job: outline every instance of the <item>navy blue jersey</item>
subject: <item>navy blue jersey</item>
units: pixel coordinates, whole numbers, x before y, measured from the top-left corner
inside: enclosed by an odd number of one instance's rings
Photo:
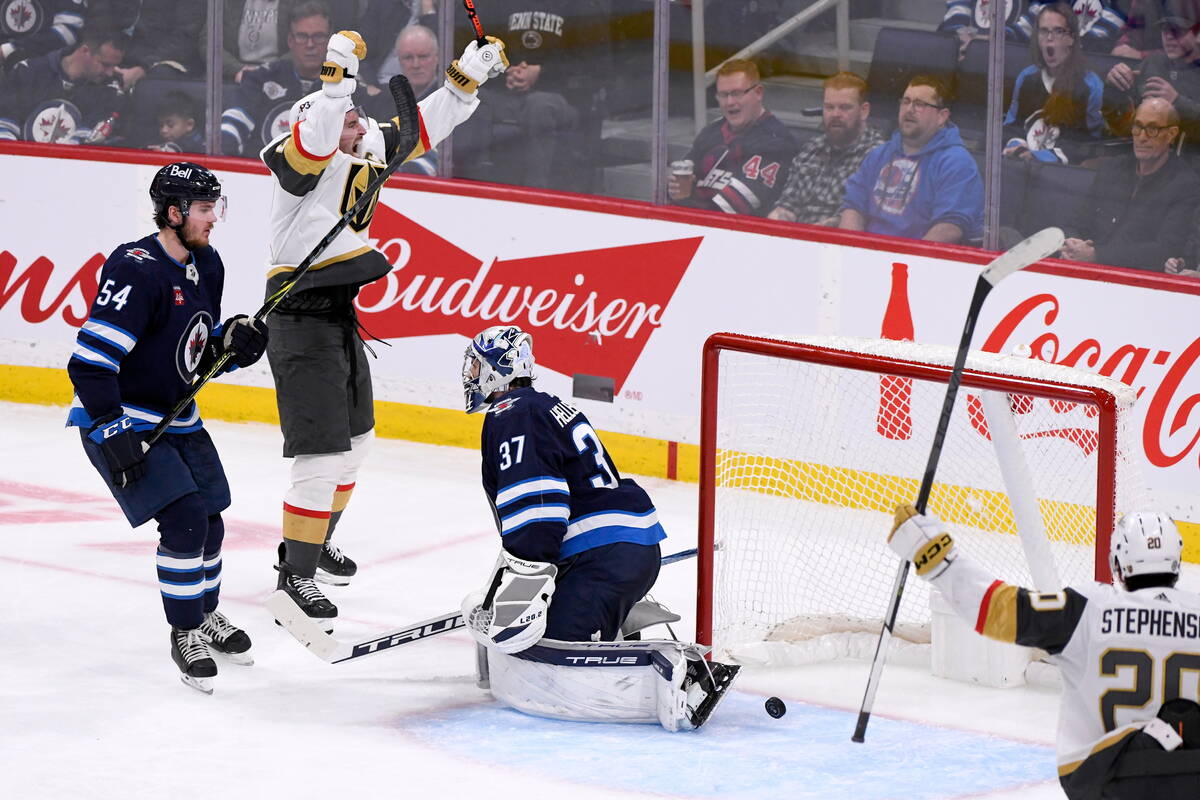
[[[164,252],[155,235],[116,247],[101,269],[98,294],[80,331],[67,369],[76,392],[67,424],[90,428],[95,419],[124,410],[134,421],[135,429],[150,429],[189,391],[209,337],[218,334],[224,270],[219,254],[210,246],[197,250],[185,266]],[[173,433],[188,433],[203,427],[194,402],[167,430]]]
[[[84,16],[87,10],[87,0],[28,0],[18,1],[8,0],[0,3],[0,64],[7,61],[12,63],[43,54],[52,50],[75,45],[84,22]]]
[[[293,62],[289,59],[282,59],[246,71],[241,82],[227,97],[228,106],[223,112],[221,122],[221,150],[225,155],[252,155],[280,135],[290,130],[288,120],[291,107],[299,100],[320,86],[319,80],[302,78],[296,72]]]
[[[666,538],[648,494],[631,479],[623,479],[584,414],[556,397],[528,387],[512,390],[487,411],[482,432],[482,474],[484,488],[493,507],[504,548],[518,558],[553,563],[596,547],[618,542],[652,545]]]
[[[17,63],[0,81],[0,139],[33,141],[45,143],[76,144],[98,144],[111,141],[122,124],[118,118],[126,111],[127,99],[121,90],[119,77],[102,83],[74,82],[63,72],[61,64],[67,48]]]

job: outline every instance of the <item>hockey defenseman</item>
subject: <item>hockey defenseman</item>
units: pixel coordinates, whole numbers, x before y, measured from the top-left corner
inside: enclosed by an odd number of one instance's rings
[[[134,528],[154,518],[158,525],[157,569],[162,600],[170,629],[170,649],[184,683],[210,694],[217,670],[210,646],[236,663],[252,664],[250,638],[217,610],[221,580],[222,511],[230,505],[230,490],[217,452],[193,402],[147,452],[143,446],[146,435],[189,390],[195,375],[204,373],[227,350],[232,351],[232,366],[247,367],[259,360],[267,344],[267,330],[264,324],[239,314],[218,325],[225,272],[220,256],[209,244],[210,231],[223,214],[224,198],[214,173],[195,163],[179,162],[160,168],[149,187],[158,233],[117,247],[102,266],[97,295],[79,332],[67,369],[76,393],[66,424],[79,427],[83,448]]]
[[[283,504],[283,542],[279,547],[278,588],[285,590],[308,616],[323,620],[330,630],[338,611],[316,585],[313,578],[340,585],[348,584],[358,566],[330,541],[348,501],[374,434],[373,398],[370,371],[358,330],[353,302],[361,286],[388,274],[392,265],[368,242],[367,233],[375,205],[374,198],[326,248],[302,279],[284,296],[271,319],[272,332],[268,356],[277,391],[285,457],[292,458],[291,483]],[[477,87],[506,68],[502,41],[492,39],[482,46],[473,41],[447,70],[445,85],[420,102],[417,120],[379,122],[364,117],[352,102],[359,62],[367,53],[360,34],[347,30],[331,36],[321,74],[322,88],[298,101],[292,110],[291,131],[270,142],[259,154],[276,179],[271,212],[271,264],[266,293],[272,297],[379,173],[394,158],[415,159],[440,142],[478,106]],[[401,125],[419,125],[420,141],[410,153],[398,153]]]
[[[919,576],[929,581],[976,631],[992,639],[1045,649],[1060,668],[1063,684],[1057,742],[1060,783],[1069,798],[1154,798],[1158,800],[1200,797],[1200,711],[1196,674],[1200,669],[1200,596],[1177,588],[1183,541],[1174,520],[1162,513],[1129,513],[1120,520],[1111,537],[1112,570],[1120,586],[1095,583],[1046,594],[1003,583],[956,551],[953,540],[940,521],[905,505],[898,508],[889,544],[898,555],[912,561]]]
[[[532,388],[534,361],[531,336],[514,326],[497,326],[476,335],[465,352],[463,379],[467,414],[486,411],[481,440],[483,485],[501,534],[502,550],[486,587],[465,597],[462,611],[470,632],[486,651],[480,654],[481,685],[486,674],[492,694],[504,704],[533,715],[572,720],[660,723],[670,731],[700,728],[737,675],[738,667],[706,662],[700,647],[669,640],[617,641],[635,628],[630,611],[665,610],[651,602],[639,604],[658,577],[663,530],[648,494],[631,479],[622,477],[584,414],[558,398]],[[667,622],[679,618],[666,612]]]

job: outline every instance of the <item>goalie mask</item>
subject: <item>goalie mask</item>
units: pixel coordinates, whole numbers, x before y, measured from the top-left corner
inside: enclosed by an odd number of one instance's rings
[[[475,413],[488,407],[493,393],[506,390],[514,379],[525,377],[533,379],[534,360],[531,335],[514,326],[494,326],[476,335],[466,349],[462,375],[466,413]]]
[[[1122,517],[1112,533],[1110,548],[1113,572],[1124,579],[1139,575],[1156,574],[1179,575],[1183,543],[1178,527],[1172,518],[1160,512],[1133,512]]]

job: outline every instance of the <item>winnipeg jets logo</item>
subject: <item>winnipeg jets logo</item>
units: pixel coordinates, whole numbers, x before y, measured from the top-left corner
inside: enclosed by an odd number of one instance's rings
[[[40,104],[26,121],[24,127],[24,135],[27,140],[43,143],[59,143],[68,141],[80,126],[81,115],[79,109],[71,102],[60,99],[53,99]]]
[[[126,255],[140,263],[147,260],[153,260],[153,256],[150,252],[143,248],[134,248],[127,251]]]
[[[517,402],[521,398],[506,398],[499,401],[493,405],[490,411],[494,416],[502,413],[507,410],[511,409]]]
[[[190,384],[198,368],[206,347],[213,325],[209,312],[201,311],[195,314],[184,328],[177,346],[176,357],[176,364],[178,373],[185,384]]]
[[[3,10],[3,27],[13,34],[23,34],[31,31],[39,24],[39,8],[30,0],[11,0]]]

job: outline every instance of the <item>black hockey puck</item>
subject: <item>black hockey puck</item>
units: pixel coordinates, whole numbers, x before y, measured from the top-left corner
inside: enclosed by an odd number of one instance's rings
[[[767,699],[764,704],[766,712],[772,717],[777,719],[782,717],[786,712],[786,707],[784,703],[780,698],[772,696]]]

